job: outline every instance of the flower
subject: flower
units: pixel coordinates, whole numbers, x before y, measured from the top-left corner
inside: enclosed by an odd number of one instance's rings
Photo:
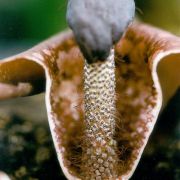
[[[180,84],[179,70],[180,64],[180,38],[166,32],[144,24],[139,24],[134,23],[129,28],[121,41],[115,46],[116,62],[116,108],[117,112],[116,119],[116,131],[115,136],[118,148],[118,163],[117,168],[119,179],[129,179],[132,175],[141,157],[146,144],[154,126],[161,108],[165,105],[175,92]],[[83,58],[71,32],[64,32],[57,35],[35,47],[21,54],[5,59],[0,62],[0,99],[4,99],[35,94],[40,92],[45,89],[46,93],[46,105],[50,128],[57,154],[62,170],[68,179],[81,178],[83,166],[81,162],[82,157],[83,137],[83,119],[84,115],[83,102]]]

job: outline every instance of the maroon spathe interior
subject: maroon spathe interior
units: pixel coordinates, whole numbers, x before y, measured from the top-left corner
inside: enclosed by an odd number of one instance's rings
[[[117,111],[115,119],[116,119],[116,131],[115,138],[118,143],[118,158],[119,156],[118,171],[119,175],[127,173],[131,168],[135,159],[137,158],[140,149],[144,143],[145,134],[148,130],[147,124],[153,120],[152,110],[155,105],[156,96],[156,92],[153,87],[153,83],[146,58],[139,51],[133,51],[131,43],[126,40],[124,40],[116,46],[115,50],[116,72],[116,105]],[[53,77],[53,81],[51,91],[51,103],[53,111],[56,115],[56,120],[53,122],[57,125],[55,129],[58,139],[58,143],[63,155],[63,161],[65,165],[69,170],[70,173],[80,178],[82,173],[81,170],[83,165],[81,160],[82,156],[83,139],[84,125],[83,120],[84,116],[83,105],[83,60],[82,56],[73,39],[70,39],[61,44],[59,50],[58,57],[56,66],[57,70]]]

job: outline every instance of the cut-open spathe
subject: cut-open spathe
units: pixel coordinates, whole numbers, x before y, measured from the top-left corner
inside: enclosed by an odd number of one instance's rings
[[[118,162],[117,169],[119,179],[129,179],[132,175],[141,157],[146,144],[156,122],[157,118],[162,106],[167,103],[180,85],[180,78],[179,74],[180,68],[180,38],[166,32],[144,24],[133,24],[127,31],[123,38],[115,47],[116,95],[116,129],[115,136],[118,148]],[[82,179],[83,169],[82,158],[84,110],[83,105],[83,72],[84,60],[82,56],[71,32],[63,32],[54,37],[27,51],[18,55],[0,61],[0,99],[6,99],[14,97],[25,96],[38,93],[44,90],[44,84],[46,83],[45,92],[46,90],[46,104],[49,123],[54,143],[59,161],[62,169],[65,175],[68,179]]]

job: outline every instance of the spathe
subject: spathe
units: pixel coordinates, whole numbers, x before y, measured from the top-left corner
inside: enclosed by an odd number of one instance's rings
[[[180,78],[179,74],[180,68],[180,38],[172,35],[168,33],[144,24],[133,24],[122,39],[115,48],[116,53],[117,101],[118,116],[117,119],[117,135],[120,154],[119,155],[119,179],[127,179],[131,177],[138,163],[155,123],[162,105],[162,100],[164,100],[164,105],[170,99],[180,85]],[[82,133],[83,107],[82,105],[83,95],[82,91],[83,87],[83,59],[81,54],[75,43],[71,32],[64,32],[46,41],[30,50],[15,56],[0,61],[0,95],[0,99],[4,99],[21,96],[25,96],[37,93],[44,90],[44,83],[46,78],[46,104],[51,131],[59,160],[64,173],[68,179],[80,178],[81,156],[81,150],[79,149],[82,139]]]

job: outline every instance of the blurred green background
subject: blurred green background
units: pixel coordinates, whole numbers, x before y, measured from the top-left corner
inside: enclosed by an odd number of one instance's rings
[[[0,0],[0,59],[18,53],[31,47],[41,41],[56,33],[61,31],[67,28],[66,18],[65,18],[67,2],[69,0]],[[180,36],[180,13],[179,9],[180,5],[180,0],[136,0],[136,16],[141,20],[167,30]]]
[[[169,31],[177,35],[180,35],[180,0],[136,0],[137,13],[141,19],[141,20],[159,27]],[[140,9],[139,11],[137,10]]]
[[[53,34],[63,30],[67,27],[65,16],[67,0],[0,0],[0,44],[4,41],[11,41],[16,40],[21,41],[25,40],[40,41],[48,37]],[[180,0],[136,0],[136,13],[139,17],[141,19],[146,22],[151,23],[155,25],[171,31],[172,33],[180,34],[180,13],[179,9],[180,5]]]
[[[52,34],[56,33],[56,32],[60,31],[66,27],[65,15],[66,7],[66,0],[0,0],[0,40],[11,39],[16,39],[20,40],[25,39],[35,39],[40,40],[45,38]]]
[[[60,31],[61,31],[67,27],[65,15],[66,9],[67,0],[0,0],[0,59],[19,53],[31,47],[39,42]]]

